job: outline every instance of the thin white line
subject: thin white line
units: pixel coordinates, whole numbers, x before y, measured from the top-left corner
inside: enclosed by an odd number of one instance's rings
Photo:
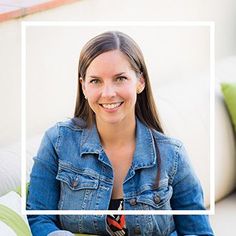
[[[149,27],[156,26],[161,26],[165,27],[170,26],[181,26],[179,27],[186,26],[198,26],[196,27],[203,26],[208,26],[208,27],[212,25],[212,21],[161,21],[58,21],[54,22],[50,21],[24,21],[25,25],[28,26],[72,26],[70,27],[77,26],[93,26],[91,27],[100,26],[145,26]]]
[[[22,181],[21,185],[22,193],[22,213],[25,214],[44,215],[49,214],[49,215],[54,214],[58,215],[75,214],[81,215],[86,214],[90,215],[117,214],[124,214],[126,215],[130,214],[141,215],[153,214],[164,215],[191,215],[195,214],[198,215],[213,215],[215,210],[214,187],[214,95],[213,89],[214,85],[215,69],[214,46],[214,22],[210,21],[122,21],[100,21],[96,22],[92,21],[83,22],[79,21],[59,21],[55,22],[47,21],[23,21],[21,30],[22,36],[22,60],[21,64],[22,68],[22,83],[21,90],[22,94],[21,98],[22,106],[21,122],[22,128],[22,164],[21,168],[22,172]],[[177,26],[177,27],[188,26],[194,27],[205,26],[210,27],[210,78],[211,86],[210,90],[211,94],[210,99],[210,148],[210,210],[176,210],[136,211],[113,211],[101,210],[97,211],[71,210],[66,211],[56,210],[42,210],[30,211],[25,209],[26,203],[26,129],[26,59],[26,28],[30,26],[68,26],[66,27],[75,26],[89,26],[93,27],[98,26],[145,26],[149,27],[156,26],[160,27]]]
[[[210,207],[213,212],[215,212],[215,165],[214,161],[215,157],[215,25],[213,22],[210,27]]]
[[[159,215],[208,215],[213,213],[209,210],[25,210],[25,214],[30,215],[106,215],[113,214],[134,215],[148,215],[152,214]]]
[[[22,213],[25,209],[26,199],[26,83],[25,79],[26,71],[26,60],[25,62],[26,56],[26,28],[24,23],[22,23],[21,26],[21,195],[22,193],[21,207]]]

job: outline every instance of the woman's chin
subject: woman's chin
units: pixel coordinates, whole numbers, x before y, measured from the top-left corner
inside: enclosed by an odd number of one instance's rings
[[[97,119],[98,122],[105,125],[116,125],[121,124],[124,119],[124,117],[105,117]]]

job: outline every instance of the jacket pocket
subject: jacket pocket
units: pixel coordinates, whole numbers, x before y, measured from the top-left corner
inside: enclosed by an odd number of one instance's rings
[[[147,205],[154,209],[152,210],[159,209],[165,207],[165,205],[169,205],[169,202],[172,195],[172,187],[170,186],[166,186],[168,187],[162,187],[161,189],[157,190],[149,191],[145,193],[145,192],[139,196],[138,195],[137,201],[138,203],[142,203]],[[169,207],[167,206],[166,206],[167,208]]]
[[[172,187],[167,184],[169,183],[164,183],[157,189],[151,189],[150,186],[146,186],[144,191],[140,192],[135,196],[135,195],[131,198],[125,200],[128,201],[127,207],[131,210],[136,210],[140,211],[145,210],[171,210],[170,200],[172,196],[173,192]],[[130,222],[131,231],[135,234],[135,230],[132,225],[136,225],[140,230],[140,235],[154,235],[165,236],[170,234],[174,228],[174,223],[172,215],[158,215],[158,212],[157,215],[141,215],[132,219],[132,216],[130,216],[132,224]],[[129,222],[126,224],[129,225]],[[166,182],[168,181],[163,181]]]
[[[58,205],[59,209],[78,210],[90,210],[92,206],[92,202],[96,197],[96,190],[98,189],[99,181],[98,177],[99,175],[92,170],[88,169],[84,169],[84,170],[76,168],[69,163],[60,162],[56,179],[61,182],[60,200]]]
[[[169,185],[162,185],[160,188],[152,190],[153,189],[147,190],[146,190],[137,195],[132,198],[128,199],[131,209],[138,210],[169,210],[171,209],[170,202],[173,192],[172,187]]]
[[[90,176],[85,174],[69,172],[66,170],[61,170],[57,175],[57,180],[59,180],[67,184],[70,189],[72,190],[91,189],[97,189],[98,187],[98,180]]]

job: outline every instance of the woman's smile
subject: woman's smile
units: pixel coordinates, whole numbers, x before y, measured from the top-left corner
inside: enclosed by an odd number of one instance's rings
[[[101,106],[106,110],[110,111],[108,112],[112,111],[116,111],[118,107],[119,108],[123,103],[124,102],[114,102],[112,103],[106,103],[98,104]]]

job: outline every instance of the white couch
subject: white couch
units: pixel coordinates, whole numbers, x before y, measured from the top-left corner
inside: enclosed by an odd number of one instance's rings
[[[236,73],[235,69],[236,63],[236,56],[232,56],[218,63],[216,67],[216,82],[215,123],[215,192],[216,204],[215,215],[211,216],[210,220],[217,236],[221,236],[222,235],[226,236],[235,235],[236,229],[236,224],[235,226],[236,218],[236,193],[235,189],[236,185],[236,144],[235,139],[236,135],[233,131],[233,127],[230,122],[230,120],[224,101],[222,94],[219,88],[219,82],[232,82],[236,83]]]
[[[207,102],[209,98],[209,86],[207,86],[207,76],[202,75],[190,80],[184,80],[180,83],[175,82],[163,84],[157,88],[154,83],[154,91],[158,107],[166,133],[181,139],[184,142],[191,159],[194,167],[202,183],[205,195],[205,205],[209,206],[210,191],[209,172],[210,168],[209,155],[209,105]],[[236,222],[236,194],[234,191],[236,184],[236,161],[235,138],[229,116],[223,100],[223,97],[220,91],[219,83],[223,81],[235,81],[236,75],[234,71],[236,64],[236,57],[232,57],[223,61],[217,65],[217,75],[215,95],[215,187],[216,215],[210,217],[216,235],[222,235],[226,236],[236,232],[236,227],[234,223]],[[20,171],[21,167],[20,142],[0,148],[0,161],[1,165],[0,172],[0,177],[1,181],[0,188],[0,196],[17,187],[20,183]],[[32,158],[35,154],[38,148],[42,135],[41,134],[27,140],[27,177],[29,175],[32,164]]]

